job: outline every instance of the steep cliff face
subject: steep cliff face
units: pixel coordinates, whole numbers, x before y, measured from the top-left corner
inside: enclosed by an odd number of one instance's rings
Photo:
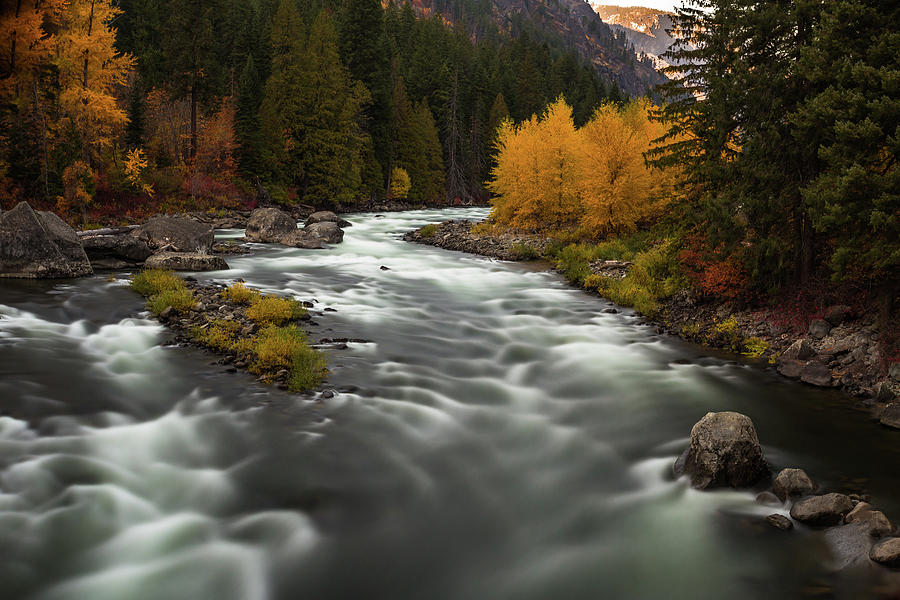
[[[669,12],[643,7],[624,7],[612,5],[592,4],[592,8],[600,18],[616,32],[624,33],[628,41],[639,56],[645,56],[651,60],[657,69],[662,69],[670,65],[671,61],[661,57],[676,40],[669,32],[674,26],[672,18],[674,14]]]
[[[644,95],[654,86],[665,81],[665,77],[656,72],[651,57],[638,57],[628,40],[626,32],[616,32],[583,0],[412,0],[412,6],[421,14],[439,14],[448,21],[465,26],[471,35],[476,37],[498,33],[515,37],[524,33],[547,44],[552,48],[574,49],[582,59],[591,63],[605,80],[616,82],[622,90],[632,95]]]

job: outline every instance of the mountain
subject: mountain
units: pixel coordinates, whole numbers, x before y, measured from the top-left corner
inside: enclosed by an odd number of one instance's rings
[[[624,7],[611,5],[591,4],[593,9],[599,17],[615,31],[624,33],[636,53],[651,59],[658,70],[669,66],[670,62],[661,57],[676,40],[668,33],[674,26],[672,18],[674,13],[643,7]]]
[[[583,0],[411,0],[412,7],[420,14],[429,15],[438,14],[448,21],[463,26],[473,38],[507,35],[514,37],[525,34],[557,50],[565,49],[574,50],[582,60],[590,63],[604,80],[614,82],[624,91],[633,96],[644,95],[655,85],[666,82],[666,78],[657,72],[651,58],[637,55],[627,38],[627,32],[615,31]]]

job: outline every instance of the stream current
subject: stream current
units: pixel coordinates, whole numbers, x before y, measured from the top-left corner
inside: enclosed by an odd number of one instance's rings
[[[823,533],[802,528],[786,534],[764,525],[763,516],[787,510],[757,505],[752,491],[697,492],[672,475],[671,464],[687,443],[691,426],[708,411],[735,410],[752,416],[772,467],[804,467],[826,490],[865,491],[887,515],[900,519],[900,443],[841,395],[782,380],[763,365],[746,364],[658,333],[629,312],[603,314],[609,303],[569,287],[551,271],[402,242],[402,233],[429,222],[485,216],[481,208],[351,216],[344,242],[322,252],[256,244],[250,255],[228,257],[232,270],[195,276],[226,283],[238,278],[267,292],[315,300],[317,315],[312,337],[365,339],[329,356],[334,398],[318,401],[263,386],[248,374],[230,374],[205,351],[169,345],[170,335],[144,311],[142,300],[127,288],[128,272],[64,282],[0,281],[0,599],[133,600],[443,599],[490,600],[845,598],[883,597],[882,572],[867,563],[840,570]]]

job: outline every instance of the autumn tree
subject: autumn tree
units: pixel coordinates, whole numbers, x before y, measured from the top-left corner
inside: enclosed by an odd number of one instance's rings
[[[132,56],[119,53],[115,47],[115,32],[113,21],[121,12],[108,0],[70,0],[62,13],[58,35],[54,36],[55,63],[59,74],[59,103],[64,119],[81,136],[84,157],[89,162],[96,162],[100,149],[110,145],[126,123],[126,114],[114,94],[115,88],[124,84],[128,73],[135,63]]]
[[[21,98],[27,92],[31,93],[31,84],[40,69],[49,62],[52,36],[43,26],[45,21],[56,22],[64,5],[64,0],[17,0],[13,2],[4,2],[0,8],[0,50],[0,98],[14,101]]]

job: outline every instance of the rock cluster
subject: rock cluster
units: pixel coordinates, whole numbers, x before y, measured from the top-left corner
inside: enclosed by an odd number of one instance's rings
[[[497,235],[489,235],[471,232],[475,223],[467,220],[443,222],[433,228],[427,227],[405,234],[403,240],[430,245],[446,249],[471,253],[498,259],[512,261],[527,260],[537,258],[544,253],[549,244],[549,240],[540,236],[529,234],[505,233]]]
[[[149,268],[162,268],[181,271],[203,271],[228,269],[228,265],[222,257],[213,253],[214,233],[211,225],[198,222],[187,217],[171,216],[157,216],[140,226],[101,229],[79,232],[80,241],[92,264],[97,268],[121,269],[145,266]]]
[[[249,242],[278,243],[288,246],[307,249],[318,249],[327,248],[327,243],[340,243],[343,239],[342,226],[350,226],[349,222],[339,218],[335,213],[328,211],[316,212],[309,216],[303,229],[298,229],[295,218],[276,208],[260,208],[252,212],[247,224],[245,237]]]
[[[78,237],[72,228],[53,213],[33,210],[27,202],[20,202],[16,207],[0,214],[0,277],[23,278],[67,278],[91,275],[93,270]]]
[[[900,537],[891,537],[898,531],[885,514],[857,496],[833,492],[814,495],[818,487],[806,472],[797,468],[785,468],[774,477],[771,491],[763,491],[757,497],[757,502],[768,506],[789,508],[790,518],[780,513],[769,514],[765,520],[772,527],[785,531],[794,529],[794,521],[812,527],[831,528],[826,531],[826,538],[835,554],[837,566],[841,567],[859,563],[868,559],[888,567],[900,567]],[[692,429],[689,448],[675,463],[675,473],[688,475],[693,486],[702,489],[718,486],[750,487],[769,477],[768,467],[763,457],[752,421],[747,416],[733,412],[707,413]]]

